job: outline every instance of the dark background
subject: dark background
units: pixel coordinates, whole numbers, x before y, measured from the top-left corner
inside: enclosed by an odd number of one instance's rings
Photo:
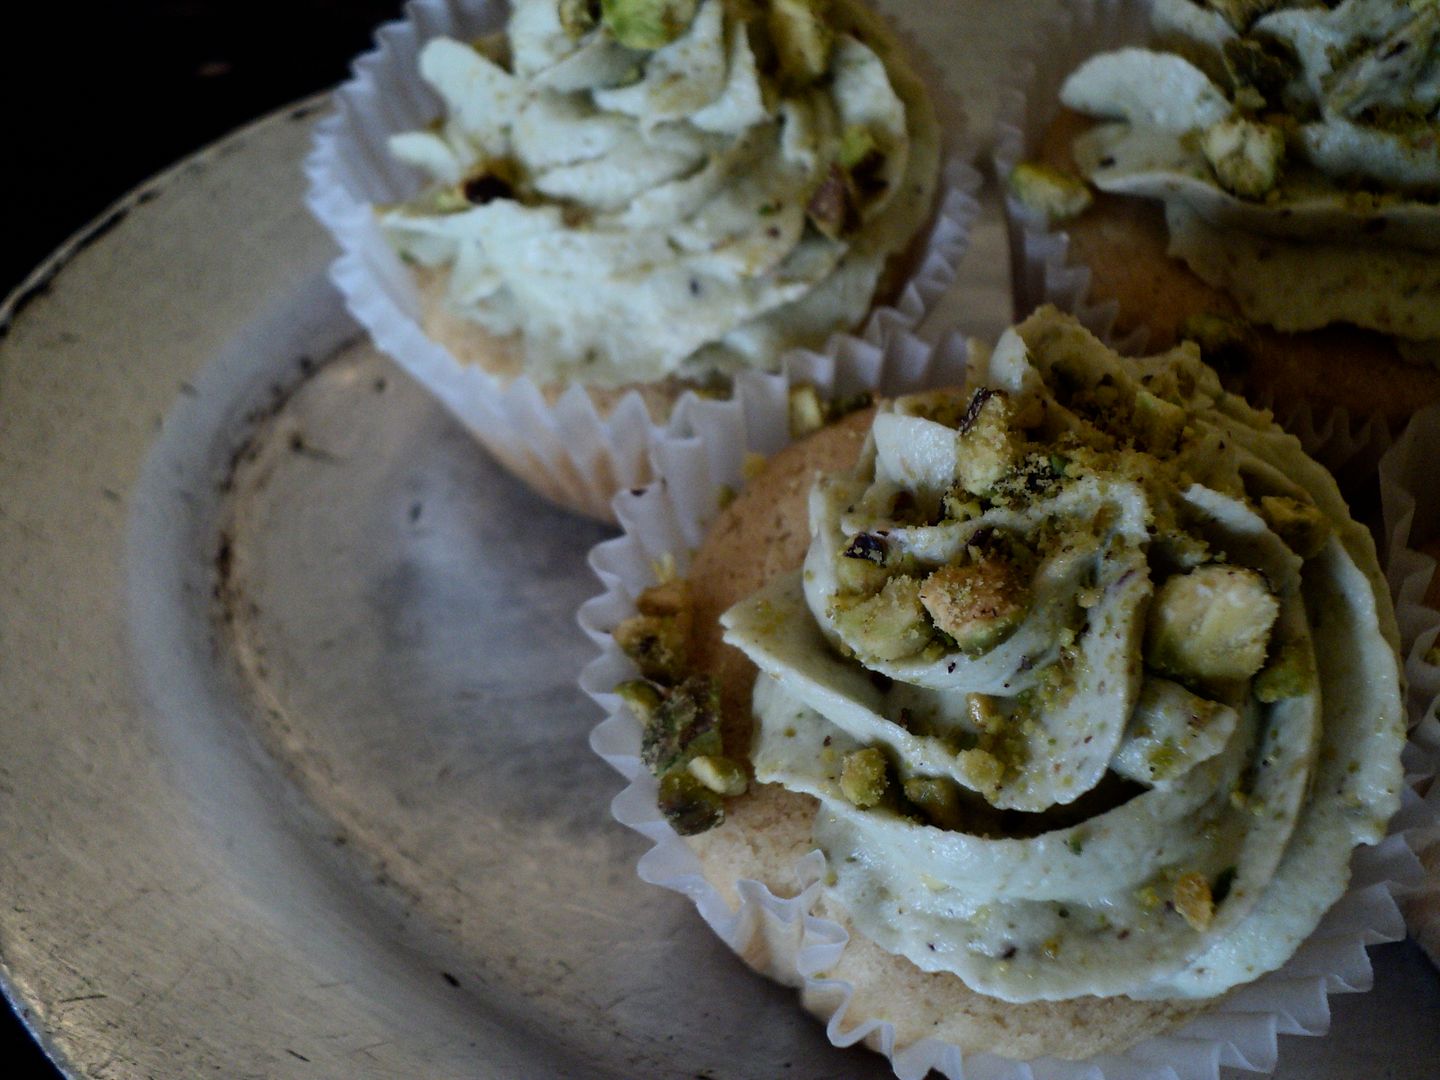
[[[0,296],[9,295],[48,253],[131,188],[179,158],[252,119],[343,80],[351,58],[368,48],[375,26],[400,15],[401,0],[257,0],[93,3],[81,2],[13,5],[48,10],[4,15],[0,36],[6,46],[0,65],[0,193],[4,226],[0,234]],[[59,1077],[9,1010],[0,1003],[0,1057],[6,1075],[21,1080]],[[24,882],[6,882],[8,892],[24,895]]]

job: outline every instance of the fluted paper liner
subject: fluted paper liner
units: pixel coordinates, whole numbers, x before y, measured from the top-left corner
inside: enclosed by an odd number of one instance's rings
[[[766,973],[799,989],[808,1006],[827,1017],[826,1034],[837,1047],[863,1042],[887,1055],[900,1080],[919,1080],[932,1069],[953,1080],[1159,1080],[1218,1080],[1222,1065],[1266,1073],[1277,1064],[1277,1034],[1322,1034],[1329,1025],[1328,994],[1367,990],[1373,978],[1365,946],[1404,938],[1406,928],[1396,901],[1422,880],[1410,841],[1440,826],[1440,799],[1423,800],[1409,787],[1386,840],[1353,853],[1351,887],[1284,967],[1217,1000],[1213,1009],[1169,1033],[1144,1040],[1125,1052],[1074,1063],[1051,1058],[1022,1062],[962,1049],[937,1039],[896,1046],[894,1026],[882,1017],[851,1015],[852,985],[825,976],[849,942],[845,929],[815,912],[826,863],[818,849],[796,861],[793,898],[778,897],[758,881],[741,881],[734,909],[704,877],[696,857],[656,808],[656,781],[639,760],[640,727],[612,689],[635,674],[634,666],[616,648],[610,631],[635,611],[634,598],[670,559],[681,575],[719,509],[725,489],[739,489],[748,452],[772,453],[784,443],[772,424],[750,431],[749,419],[784,415],[787,383],[782,378],[752,375],[741,381],[735,402],[700,402],[686,418],[688,428],[654,448],[659,481],[643,491],[618,494],[614,506],[624,534],[593,549],[589,559],[605,590],[581,608],[579,622],[601,652],[583,671],[580,685],[608,714],[591,734],[591,747],[628,781],[611,806],[617,820],[653,842],[637,867],[642,880],[689,896],[706,923],[742,956],[758,935],[789,945],[796,959],[795,970]],[[962,384],[967,349],[954,337],[931,349],[909,335],[898,335],[883,348],[862,344],[839,357],[809,355],[805,375],[826,390],[869,378],[883,390]],[[1404,527],[1387,528],[1391,589],[1397,600],[1410,684],[1411,725],[1419,724],[1440,684],[1440,672],[1417,659],[1440,629],[1440,614],[1417,605],[1418,555],[1407,548],[1410,513]],[[1414,506],[1417,483],[1427,505],[1425,521],[1440,535],[1440,494],[1424,486],[1424,461],[1440,460],[1440,413],[1437,408],[1423,432],[1398,444],[1388,457],[1387,506]],[[1407,775],[1414,784],[1434,774],[1440,755],[1440,729],[1429,715],[1406,748]],[[1395,461],[1410,461],[1409,472],[1397,477]]]
[[[351,313],[385,351],[440,400],[497,459],[552,501],[592,517],[612,521],[611,496],[650,479],[648,448],[668,432],[679,430],[670,420],[652,420],[638,392],[629,392],[606,414],[581,386],[572,386],[551,405],[533,380],[523,376],[507,382],[474,364],[461,363],[448,348],[424,334],[419,319],[420,299],[413,277],[384,238],[375,219],[374,206],[410,198],[424,186],[420,174],[390,157],[386,144],[389,135],[422,127],[441,111],[440,101],[416,74],[421,44],[441,34],[470,39],[502,30],[509,9],[502,0],[417,0],[406,6],[407,19],[380,28],[375,49],[357,60],[352,77],[335,94],[335,111],[318,126],[307,169],[310,208],[342,248],[330,272]],[[917,43],[897,31],[913,65],[926,81],[945,143],[935,211],[906,284],[892,303],[873,309],[857,339],[873,345],[919,325],[953,283],[979,206],[974,197],[982,182],[963,143],[964,119],[960,106],[945,93],[943,79],[933,76]],[[826,351],[855,347],[856,338],[837,333]]]
[[[1143,328],[1121,338],[1112,334],[1118,306],[1112,301],[1097,303],[1090,301],[1091,273],[1087,266],[1069,261],[1069,237],[1009,194],[1004,179],[1040,140],[1060,110],[1059,90],[1071,72],[1091,55],[1151,40],[1149,0],[1070,0],[1060,16],[1044,25],[1016,55],[999,96],[992,164],[1004,190],[1015,317],[1020,318],[1047,302],[1075,315],[1088,329],[1121,351],[1136,355],[1144,350],[1147,336]],[[1306,402],[1279,402],[1260,396],[1251,403],[1272,410],[1279,424],[1298,437],[1307,453],[1335,473],[1353,470],[1370,474],[1392,439],[1384,418],[1355,415],[1343,407],[1316,410]]]
[[[1419,545],[1440,541],[1440,487],[1436,464],[1440,464],[1440,406],[1432,406],[1418,413],[1379,464],[1379,483],[1384,515],[1384,536],[1388,545],[1389,576],[1398,621],[1407,647],[1403,653],[1407,683],[1407,705],[1415,725],[1405,760],[1408,772],[1422,791],[1428,782],[1429,825],[1418,828],[1413,842],[1426,861],[1427,880],[1405,907],[1412,932],[1436,964],[1440,963],[1440,823],[1440,783],[1432,780],[1440,754],[1440,667],[1425,658],[1440,640],[1440,614],[1423,601],[1437,567],[1435,559],[1416,550]]]

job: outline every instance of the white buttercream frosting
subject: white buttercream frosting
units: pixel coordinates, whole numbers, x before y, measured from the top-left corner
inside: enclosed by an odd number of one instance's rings
[[[927,971],[950,971],[981,992],[1016,1001],[1096,995],[1211,997],[1281,965],[1345,889],[1352,847],[1378,841],[1398,803],[1405,729],[1390,608],[1368,534],[1351,520],[1332,480],[1268,419],[1223,390],[1189,345],[1147,360],[1121,359],[1071,320],[1047,308],[1001,339],[966,391],[901,398],[881,409],[856,469],[819,480],[810,500],[812,542],[805,566],[725,613],[726,637],[757,664],[755,776],[816,797],[815,839],[830,863],[830,890],[860,932]],[[884,761],[885,788],[853,784],[852,764]]]

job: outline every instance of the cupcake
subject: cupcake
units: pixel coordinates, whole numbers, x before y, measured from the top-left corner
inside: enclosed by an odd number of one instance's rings
[[[893,32],[855,0],[513,0],[507,17],[493,4],[473,13],[433,0],[361,64],[311,162],[313,204],[346,249],[335,275],[357,316],[386,348],[430,385],[510,467],[556,501],[604,517],[613,491],[646,478],[645,448],[687,390],[724,395],[739,370],[779,371],[787,351],[823,348],[834,334],[915,321],[950,280],[971,205],[955,185],[974,186],[969,172],[956,162],[941,176],[940,116]]]
[[[603,578],[632,588],[633,605],[612,592],[581,614],[598,639],[614,638],[584,684],[617,714],[596,731],[595,746],[633,779],[616,815],[660,841],[641,873],[694,895],[704,916],[756,970],[796,986],[838,1043],[862,1040],[890,1055],[900,1076],[961,1075],[969,1061],[1015,1077],[1038,1059],[1088,1060],[1127,1076],[1158,1059],[1214,1076],[1214,1037],[1242,1045],[1245,1011],[1288,1008],[1287,960],[1336,940],[1369,940],[1396,912],[1385,891],[1370,889],[1332,910],[1347,888],[1413,872],[1413,857],[1386,829],[1401,800],[1405,730],[1394,616],[1369,534],[1350,519],[1332,479],[1268,418],[1224,390],[1191,343],[1146,359],[1121,358],[1070,318],[1047,307],[973,357],[966,388],[905,396],[853,415],[775,455],[715,519],[692,558],[678,550],[646,587],[635,544],[596,551]],[[635,505],[631,527],[653,561],[667,512]]]
[[[1440,8],[1407,0],[1346,0],[1337,4],[1203,0],[1101,0],[1077,7],[1075,26],[1036,57],[1037,82],[1019,95],[998,161],[1007,174],[1020,273],[1016,299],[1027,309],[1048,298],[1113,319],[1112,335],[1164,350],[1183,338],[1198,341],[1232,387],[1287,414],[1303,405],[1323,422],[1341,409],[1350,420],[1378,418],[1394,432],[1420,405],[1440,397],[1440,53]],[[1061,264],[1085,270],[1088,280],[1067,279]]]

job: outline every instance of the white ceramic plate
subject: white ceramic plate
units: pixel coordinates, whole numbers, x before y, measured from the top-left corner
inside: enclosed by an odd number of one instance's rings
[[[640,884],[632,868],[645,844],[608,820],[607,802],[621,784],[585,745],[597,715],[573,681],[590,652],[572,613],[596,589],[583,558],[602,530],[545,506],[507,478],[404,376],[360,342],[323,276],[332,249],[301,208],[301,163],[314,103],[246,129],[145,186],[65,248],[0,309],[0,957],[6,991],[68,1073],[97,1077],[397,1077],[832,1078],[889,1076],[880,1058],[832,1049],[784,991],[752,976],[713,939],[682,899]],[[1376,991],[1335,999],[1335,1032],[1326,1040],[1286,1040],[1279,1077],[1431,1077],[1440,1058],[1440,985],[1417,951],[1405,944],[1380,949]],[[978,258],[962,299],[986,330],[1004,321],[1003,239],[992,215],[977,231]]]

